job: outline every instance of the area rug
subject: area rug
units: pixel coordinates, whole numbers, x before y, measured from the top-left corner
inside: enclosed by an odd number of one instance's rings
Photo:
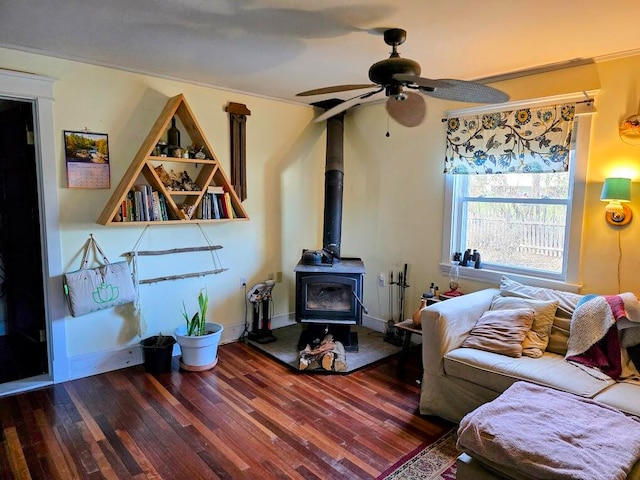
[[[317,373],[348,374],[383,359],[400,352],[402,347],[393,345],[384,341],[384,334],[361,326],[352,326],[351,331],[357,333],[359,347],[357,352],[346,352],[347,369],[343,372],[332,372],[321,369],[313,370],[304,370],[303,373]],[[249,344],[298,371],[299,371],[299,355],[298,344],[303,327],[300,323],[271,330],[276,340],[275,342],[262,344],[249,340]]]
[[[435,442],[426,446],[422,445],[380,475],[376,480],[456,480],[456,459],[460,453],[456,448],[456,430],[453,429]]]

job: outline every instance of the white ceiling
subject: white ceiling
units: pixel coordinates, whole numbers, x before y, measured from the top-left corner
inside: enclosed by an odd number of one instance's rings
[[[0,45],[71,59],[291,101],[312,102],[323,98],[296,98],[295,93],[313,88],[352,83],[368,83],[367,71],[372,63],[387,58],[390,50],[378,32],[382,27],[401,27],[408,31],[407,42],[399,48],[401,55],[421,63],[423,77],[472,80],[546,65],[640,50],[639,20],[640,2],[624,0],[538,0],[534,1],[492,0],[483,2],[475,0],[236,0],[0,0]]]

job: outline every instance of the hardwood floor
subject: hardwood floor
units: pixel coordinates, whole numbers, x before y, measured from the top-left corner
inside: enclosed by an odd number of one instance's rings
[[[340,479],[373,478],[421,444],[434,441],[452,426],[439,418],[422,417],[417,414],[419,387],[417,383],[419,357],[408,361],[408,371],[399,376],[395,357],[346,376],[297,373],[241,342],[220,346],[218,365],[208,373],[179,372],[175,357],[172,373],[149,375],[139,366],[68,382],[32,392],[0,398],[0,479],[65,479],[206,479]]]

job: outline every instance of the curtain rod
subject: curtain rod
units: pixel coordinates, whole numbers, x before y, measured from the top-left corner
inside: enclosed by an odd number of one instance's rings
[[[585,104],[592,105],[601,90],[597,89],[545,97],[533,99],[508,102],[502,106],[496,105],[488,105],[463,109],[458,109],[445,112],[445,116],[442,120],[444,123],[449,118],[477,115],[487,113],[493,113],[521,108],[533,108],[565,103]]]

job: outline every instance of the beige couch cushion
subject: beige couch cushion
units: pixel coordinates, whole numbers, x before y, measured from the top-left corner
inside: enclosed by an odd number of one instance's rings
[[[628,414],[640,416],[640,383],[636,381],[630,380],[616,383],[597,395],[594,399],[618,409]]]
[[[550,301],[538,300],[515,297],[505,297],[498,295],[493,299],[490,310],[504,310],[518,308],[529,308],[533,309],[535,316],[531,328],[527,333],[522,343],[522,355],[538,358],[541,357],[549,342],[549,336],[553,322],[555,313],[559,303],[558,301]]]
[[[513,357],[520,357],[522,353],[522,343],[534,320],[534,310],[530,308],[520,308],[522,309],[492,310],[485,311],[462,344],[462,348],[472,348],[489,351]]]
[[[565,361],[561,355],[545,352],[541,358],[524,357],[514,358],[479,350],[460,348],[448,353],[444,359],[444,367],[446,375],[456,377],[498,392],[504,391],[514,382],[518,380],[525,380],[541,385],[559,389],[585,397],[592,398],[597,394],[616,382],[602,374],[603,379],[596,378],[577,366]]]

